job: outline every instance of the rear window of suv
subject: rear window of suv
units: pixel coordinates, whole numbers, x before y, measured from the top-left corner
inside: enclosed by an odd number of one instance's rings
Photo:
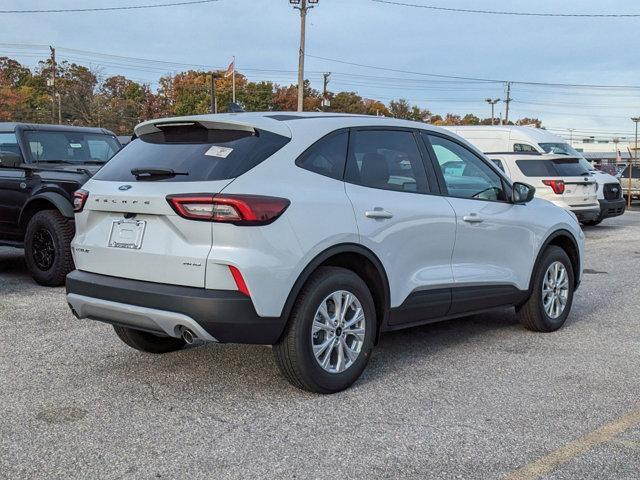
[[[268,158],[289,142],[289,138],[270,132],[257,129],[253,132],[241,130],[209,129],[199,125],[186,125],[167,128],[162,131],[143,135],[131,142],[117,154],[93,177],[97,180],[134,182],[137,178],[131,173],[131,169],[169,169],[181,174],[171,177],[165,176],[152,180],[170,182],[201,181],[210,181],[236,178]]]
[[[530,177],[555,177],[580,176],[588,174],[587,168],[576,158],[562,158],[564,159],[542,160],[516,160],[516,164],[524,175]]]

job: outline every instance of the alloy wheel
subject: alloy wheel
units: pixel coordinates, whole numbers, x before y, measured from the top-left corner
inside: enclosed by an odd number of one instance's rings
[[[38,269],[45,271],[49,270],[53,265],[55,258],[55,246],[53,237],[47,228],[39,228],[34,234],[32,240],[32,253],[34,262]]]
[[[561,316],[564,310],[568,300],[569,290],[569,277],[566,267],[560,261],[554,261],[547,269],[543,278],[542,295],[542,301],[545,312],[550,318],[555,319]]]
[[[311,334],[311,339],[314,357],[320,366],[326,371],[332,373],[342,373],[354,364],[361,352],[365,337],[365,315],[361,303],[354,294],[345,290],[340,290],[332,293],[325,298],[318,307],[314,316]]]

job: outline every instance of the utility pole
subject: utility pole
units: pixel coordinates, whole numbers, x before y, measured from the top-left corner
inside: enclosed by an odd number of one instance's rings
[[[327,86],[330,80],[331,72],[326,72],[324,73],[323,74],[323,94],[322,107],[323,111],[326,111],[326,108],[331,105],[327,97]]]
[[[637,165],[638,159],[638,124],[640,121],[640,117],[632,117],[631,119],[635,124],[635,133],[634,158],[630,158],[629,168],[628,171],[629,175],[628,186],[628,208],[631,208],[632,200],[632,176],[634,161]]]
[[[495,117],[494,112],[494,108],[495,104],[499,102],[501,100],[498,98],[495,99],[487,98],[484,100],[491,105],[491,124],[493,127],[494,123],[494,119]]]
[[[298,94],[297,111],[303,111],[303,107],[304,93],[303,89],[304,85],[304,67],[305,45],[305,37],[306,17],[308,10],[314,7],[320,0],[289,0],[290,4],[300,11],[300,35],[299,54],[298,77]]]
[[[512,99],[510,95],[511,87],[511,82],[506,82],[506,99],[504,100],[505,106],[505,123],[508,124],[509,120],[509,106]]]
[[[61,105],[61,97],[60,93],[57,92],[56,94],[58,106],[58,124],[60,125],[62,124]]]
[[[50,56],[52,68],[51,78],[47,82],[51,88],[52,102],[52,123],[55,123],[55,115],[56,93],[55,85],[56,73],[56,51],[54,47],[50,46]],[[58,115],[60,119],[61,114],[59,110]],[[58,103],[60,106],[60,101],[58,97]],[[61,121],[58,122],[61,123]]]

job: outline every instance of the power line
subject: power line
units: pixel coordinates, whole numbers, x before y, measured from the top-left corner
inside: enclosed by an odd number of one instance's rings
[[[430,5],[414,4],[410,3],[386,0],[370,0],[377,3],[399,6],[418,8],[441,11],[460,13],[467,13],[493,15],[519,16],[532,17],[556,17],[593,18],[635,18],[640,17],[640,14],[601,14],[579,13],[547,13],[527,12],[501,11],[474,9],[453,8],[449,7],[442,7]]]
[[[538,82],[516,81],[501,79],[493,79],[437,74],[390,68],[352,62],[331,58],[312,55],[307,53],[305,56],[317,59],[366,68],[370,68],[385,71],[423,76],[439,78],[444,78],[460,80],[465,80],[488,83],[505,83],[509,82],[513,84],[524,85],[564,87],[590,88],[599,89],[619,89],[640,90],[640,86],[628,85],[608,85],[586,84],[553,83],[545,82]]]
[[[20,10],[0,10],[0,14],[44,13],[61,13],[84,12],[112,11],[123,10],[145,9],[150,8],[158,8],[178,6],[213,3],[220,0],[190,0],[192,1],[175,2],[171,3],[135,5],[125,6],[80,8],[62,9]]]

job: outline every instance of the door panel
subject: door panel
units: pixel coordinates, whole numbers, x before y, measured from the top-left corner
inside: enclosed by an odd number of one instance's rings
[[[535,235],[532,222],[526,221],[530,210],[526,205],[516,205],[507,201],[510,196],[510,186],[497,169],[458,142],[448,137],[428,134],[424,136],[447,199],[455,211],[457,227],[455,246],[452,258],[452,270],[456,285],[512,285],[520,289],[527,289],[535,250]]]
[[[427,194],[429,188],[422,157],[413,132],[400,130],[385,131],[379,130],[353,130],[351,134],[345,189],[353,206],[362,244],[372,250],[384,265],[390,285],[391,307],[401,306],[412,292],[448,286],[452,283],[451,258],[455,236],[455,215],[452,207],[444,197]],[[446,298],[439,309],[431,310],[420,302],[416,304],[420,308],[425,319],[445,314],[449,304]],[[399,315],[398,322],[404,321]]]
[[[0,232],[2,232],[2,237],[9,240],[16,240],[19,236],[20,231],[18,224],[20,213],[29,195],[31,189],[29,185],[33,183],[33,179],[27,178],[25,171],[21,169],[4,168],[0,168]]]
[[[456,213],[457,219],[457,228],[456,242],[452,260],[452,267],[455,284],[487,285],[492,284],[513,285],[520,289],[528,288],[530,270],[535,253],[535,233],[527,219],[527,205],[516,205],[503,202],[495,202],[456,198],[448,198]]]

